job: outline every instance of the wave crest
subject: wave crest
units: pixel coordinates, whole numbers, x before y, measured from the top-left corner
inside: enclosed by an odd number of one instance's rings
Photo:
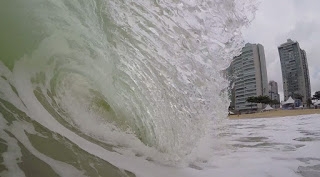
[[[215,121],[226,116],[226,109],[228,105],[228,99],[225,89],[228,85],[221,71],[227,67],[232,57],[238,53],[243,43],[241,36],[240,28],[249,23],[256,6],[255,1],[247,0],[231,0],[227,1],[217,0],[147,1],[143,0],[129,1],[121,1],[115,0],[67,1],[63,0],[39,2],[35,0],[29,3],[34,5],[32,11],[22,10],[20,14],[29,14],[34,20],[30,28],[36,28],[25,31],[30,34],[34,31],[41,33],[34,38],[25,40],[21,45],[37,44],[35,48],[26,51],[20,50],[24,55],[13,60],[20,60],[14,64],[13,74],[15,79],[13,83],[17,88],[22,80],[28,80],[33,90],[38,90],[49,105],[44,105],[38,98],[44,107],[50,106],[65,121],[82,132],[103,141],[113,144],[131,146],[128,139],[139,139],[147,146],[155,147],[159,151],[175,159],[179,159],[190,153],[200,139]],[[27,95],[35,93],[20,88],[17,89],[27,108],[32,108],[28,104]],[[10,61],[2,59],[5,64],[10,67]]]

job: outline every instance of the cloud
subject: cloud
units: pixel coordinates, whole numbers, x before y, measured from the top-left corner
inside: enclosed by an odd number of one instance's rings
[[[279,56],[277,47],[289,38],[299,42],[301,48],[307,52],[312,95],[316,91],[320,90],[320,48],[319,50],[320,42],[320,25],[319,21],[320,17],[320,12],[318,8],[320,5],[320,1],[316,0],[308,0],[304,1],[298,0],[283,0],[279,1],[275,0],[265,0],[260,5],[256,14],[256,18],[248,28],[243,30],[244,37],[247,42],[254,43],[259,43],[263,45],[265,49],[268,76],[268,80],[274,80],[278,83],[281,99],[283,99],[283,89],[281,68]]]

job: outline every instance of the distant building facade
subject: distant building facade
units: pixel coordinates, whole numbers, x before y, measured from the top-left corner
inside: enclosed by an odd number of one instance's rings
[[[232,75],[231,83],[233,83],[232,98],[232,104],[234,105],[235,111],[245,112],[245,111],[262,109],[262,105],[260,104],[249,103],[245,101],[248,97],[264,95],[262,96],[269,96],[269,91],[267,75],[265,56],[264,49],[261,44],[252,44],[248,43],[242,48],[241,55],[234,57],[234,58],[229,68],[229,71]]]
[[[300,48],[299,43],[290,39],[288,39],[286,43],[281,44],[278,48],[281,64],[283,83],[284,96],[284,100],[287,100],[290,96],[295,99],[301,99],[301,100],[305,106],[307,102],[307,99],[311,98],[311,93],[310,80],[308,66],[306,52]]]
[[[280,96],[278,92],[278,86],[277,82],[273,81],[269,81],[269,98],[273,100],[277,100],[280,104]],[[281,105],[275,105],[272,107],[277,108]]]

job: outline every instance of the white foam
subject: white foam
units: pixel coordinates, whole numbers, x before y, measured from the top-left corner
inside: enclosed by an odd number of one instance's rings
[[[0,173],[0,176],[7,177],[25,177],[24,173],[23,172],[20,168],[19,169],[18,163],[22,160],[20,159],[22,155],[19,147],[17,142],[14,138],[9,136],[4,130],[10,131],[6,125],[8,122],[4,119],[2,114],[0,114],[0,138],[4,140],[8,150],[2,154],[3,160],[4,160],[3,165],[8,169]]]

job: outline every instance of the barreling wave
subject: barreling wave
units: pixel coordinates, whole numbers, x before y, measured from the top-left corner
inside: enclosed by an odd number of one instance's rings
[[[228,97],[225,90],[228,85],[221,71],[227,67],[232,57],[237,54],[243,44],[240,28],[249,23],[256,6],[252,0],[184,0],[180,1],[168,0],[137,0],[133,1],[115,0],[37,0],[25,1],[20,0],[0,2],[1,19],[0,42],[1,49],[0,76],[1,86],[0,90],[2,122],[2,132],[10,132],[15,136],[15,132],[11,132],[7,113],[13,114],[14,120],[19,121],[16,114],[25,114],[33,120],[51,131],[69,138],[60,125],[85,138],[89,137],[99,142],[117,147],[138,149],[142,146],[149,147],[167,155],[167,159],[177,161],[189,154],[214,121],[225,117],[228,104]]]

